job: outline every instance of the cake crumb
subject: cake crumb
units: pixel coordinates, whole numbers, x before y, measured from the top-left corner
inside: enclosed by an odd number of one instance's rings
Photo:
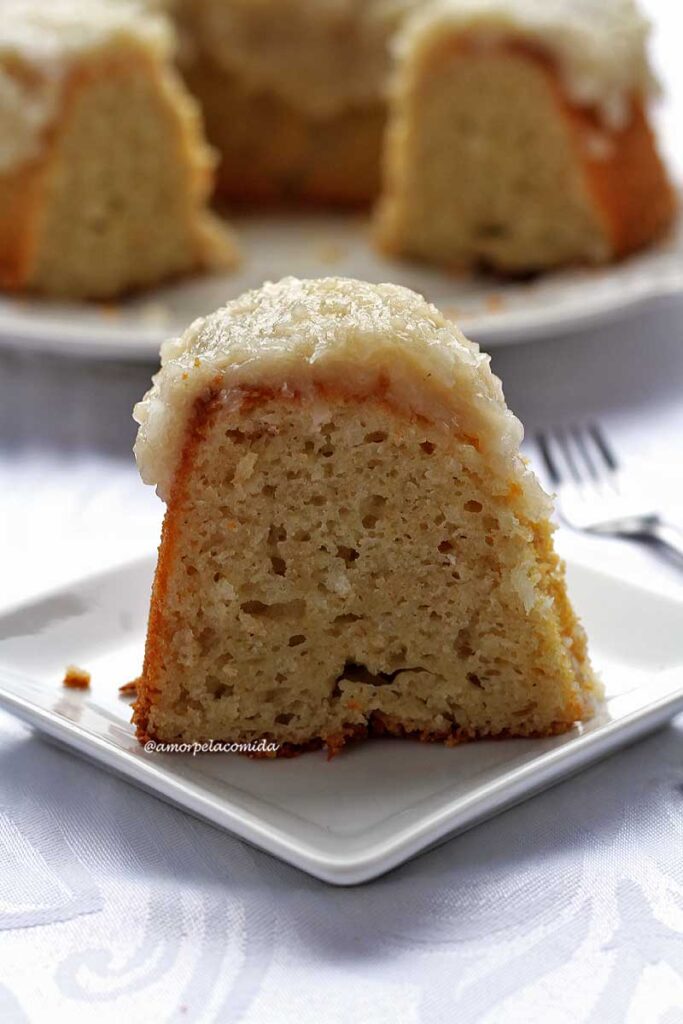
[[[90,688],[91,680],[91,674],[87,671],[75,665],[68,665],[65,674],[63,681],[63,686],[68,689],[85,690]]]
[[[138,678],[119,687],[119,694],[123,697],[137,697]]]

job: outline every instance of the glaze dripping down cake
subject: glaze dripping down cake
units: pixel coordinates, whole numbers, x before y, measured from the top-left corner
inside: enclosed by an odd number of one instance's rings
[[[567,598],[562,565],[553,551],[549,501],[518,452],[522,428],[508,408],[486,357],[432,306],[408,289],[341,279],[302,281],[290,278],[245,294],[166,344],[152,389],[134,411],[139,427],[135,453],[144,481],[155,485],[167,508],[150,610],[145,657],[134,715],[139,738],[161,741],[275,741],[283,752],[325,744],[333,752],[352,738],[383,732],[451,743],[480,737],[545,735],[560,732],[591,715],[597,693],[583,634]]]
[[[78,298],[109,298],[192,271],[234,264],[237,252],[229,233],[206,207],[212,190],[214,157],[204,140],[198,109],[173,67],[174,32],[165,18],[148,11],[133,0],[50,0],[49,5],[35,0],[7,0],[0,16],[0,282],[4,287]]]

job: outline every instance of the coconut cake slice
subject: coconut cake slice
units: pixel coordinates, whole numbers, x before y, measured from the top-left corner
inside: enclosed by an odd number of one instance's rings
[[[563,568],[553,550],[549,500],[519,454],[522,427],[509,410],[487,357],[431,305],[406,288],[338,279],[303,281],[290,278],[239,297],[165,345],[154,385],[134,412],[139,425],[136,453],[143,479],[156,487],[167,506],[134,718],[140,740],[254,742],[268,738],[284,752],[325,744],[333,752],[350,739],[384,732],[450,742],[482,737],[546,735],[561,732],[591,715],[598,688],[588,660],[585,637],[567,598]]]
[[[10,0],[2,5],[0,21],[0,288],[72,299],[111,299],[188,274],[236,265],[239,253],[231,232],[209,209],[215,155],[205,142],[199,109],[171,64],[176,42],[170,23],[137,0],[49,0]]]
[[[400,34],[384,162],[384,189],[376,220],[378,242],[387,252],[450,267],[484,267],[505,273],[525,274],[573,264],[599,264],[619,259],[662,236],[674,221],[676,202],[649,120],[654,82],[647,55],[648,22],[630,0],[438,0],[419,8]]]

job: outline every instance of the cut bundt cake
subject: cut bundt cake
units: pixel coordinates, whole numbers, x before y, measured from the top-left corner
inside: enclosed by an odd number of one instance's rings
[[[383,732],[449,742],[492,736],[527,736],[559,733],[591,715],[597,692],[582,631],[567,599],[562,565],[552,549],[549,501],[519,454],[522,427],[508,409],[486,357],[432,306],[406,288],[338,279],[301,281],[290,278],[243,295],[163,347],[161,369],[134,415],[140,425],[135,451],[142,475],[167,503],[134,718],[140,740],[280,744],[280,753],[325,744],[333,752],[350,739]]]
[[[376,235],[384,252],[448,266],[488,266],[516,274],[572,263],[598,263],[620,257],[661,235],[674,217],[674,199],[646,117],[652,83],[645,52],[646,26],[630,0],[49,0],[5,0],[0,11],[0,287],[80,298],[109,298],[189,272],[236,262],[236,246],[222,222],[206,208],[215,187],[223,199],[364,205],[380,194]],[[200,108],[214,151],[204,138]]]
[[[484,265],[507,272],[529,272],[570,263],[602,263],[625,255],[663,234],[674,216],[674,197],[656,149],[646,114],[653,83],[646,55],[647,25],[630,0],[438,0],[411,18],[401,36],[385,159],[384,193],[376,229],[382,248],[393,253],[455,267]]]
[[[368,203],[378,191],[390,59],[390,40],[406,13],[426,0],[175,0],[172,9],[182,32],[181,68],[191,89],[201,102],[210,139],[221,155],[217,186],[224,197],[240,201],[289,200],[351,204]]]
[[[0,16],[0,283],[5,287],[73,297],[106,298],[180,274],[235,261],[235,247],[228,233],[205,207],[212,187],[213,156],[204,140],[198,110],[172,66],[173,39],[170,23],[133,0],[6,0]]]

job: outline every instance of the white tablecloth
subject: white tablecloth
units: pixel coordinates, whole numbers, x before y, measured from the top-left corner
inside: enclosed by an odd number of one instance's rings
[[[244,845],[52,746],[0,712],[0,1023],[70,1020],[71,1024],[164,1021],[219,1022],[474,1022],[485,1024],[681,1024],[683,1020],[683,719],[626,751],[367,886],[337,891]],[[139,482],[130,453],[134,432],[129,409],[145,388],[152,368],[80,362],[0,352],[0,605],[6,605],[155,548],[162,509],[154,494]],[[683,305],[584,336],[498,350],[493,358],[510,403],[529,428],[594,416],[604,425],[623,459],[654,484],[671,516],[683,523]],[[590,540],[561,532],[560,547],[622,576],[683,597],[683,575],[654,552],[618,541]],[[658,52],[680,83],[680,32],[665,31],[657,39]],[[661,118],[680,157],[680,123],[668,106]],[[650,0],[655,13],[672,15],[673,0]]]

